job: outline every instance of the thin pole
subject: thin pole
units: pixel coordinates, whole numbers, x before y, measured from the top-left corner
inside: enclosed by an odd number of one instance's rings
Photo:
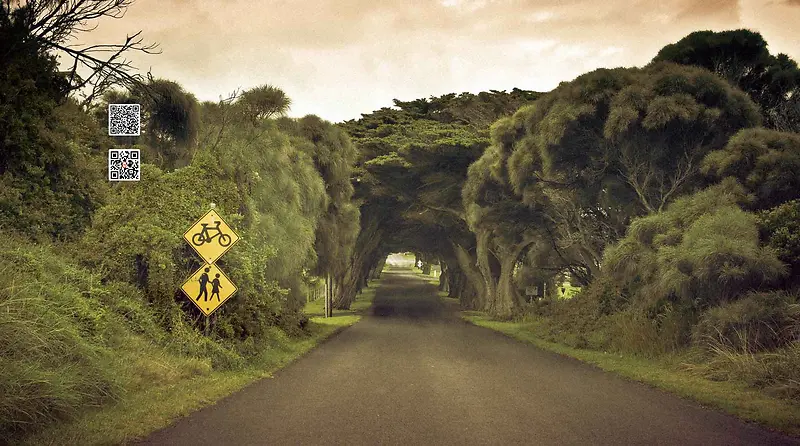
[[[327,290],[328,290],[327,294],[328,304],[327,309],[327,313],[326,317],[332,317],[332,309],[333,289],[333,285],[330,273],[328,273],[327,276]]]

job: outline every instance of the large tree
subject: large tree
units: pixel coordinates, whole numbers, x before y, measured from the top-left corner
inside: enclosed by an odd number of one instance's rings
[[[3,2],[0,6],[0,227],[16,230],[34,237],[52,237],[70,239],[80,234],[97,206],[101,204],[105,185],[101,180],[103,167],[94,155],[110,146],[99,129],[69,97],[70,83],[58,70],[57,62],[48,45],[33,33],[35,15],[31,5]]]
[[[448,288],[452,296],[458,296],[465,307],[483,307],[483,281],[476,265],[476,243],[474,235],[469,231],[461,198],[461,190],[467,175],[467,167],[477,159],[488,144],[488,125],[501,116],[512,113],[522,104],[537,97],[538,93],[514,89],[511,93],[497,92],[457,95],[453,94],[405,102],[395,100],[396,109],[384,108],[355,121],[349,121],[343,124],[357,144],[361,155],[356,172],[356,194],[362,201],[362,231],[357,246],[373,246],[376,253],[391,250],[413,250],[427,260],[438,260],[443,267],[443,288]],[[373,234],[369,239],[363,234]]]
[[[276,116],[284,115],[289,109],[291,104],[291,100],[281,88],[266,84],[245,91],[236,99],[236,103],[239,107],[243,117],[255,123],[261,120],[270,118]]]
[[[137,144],[143,147],[145,160],[167,170],[187,166],[195,153],[201,122],[200,107],[194,95],[186,91],[177,82],[149,77],[147,82],[133,87],[128,91],[110,90],[104,93],[100,106],[93,112],[99,124],[104,125],[108,122],[108,103],[133,103],[141,105],[141,136],[114,137],[119,144]]]
[[[50,55],[64,55],[72,61],[67,71],[63,72],[69,91],[78,94],[82,107],[90,107],[95,99],[108,89],[118,85],[132,88],[140,86],[144,79],[126,58],[126,53],[137,52],[152,54],[157,52],[156,44],[144,44],[140,32],[127,36],[124,42],[118,44],[112,43],[87,45],[78,43],[80,34],[95,29],[97,21],[106,18],[121,18],[134,0],[26,0],[0,2],[0,26],[14,28],[14,33],[5,35],[7,44],[13,48],[33,44]]]
[[[721,76],[748,93],[755,102],[760,105],[766,126],[787,131],[786,124],[787,101],[800,94],[800,71],[796,62],[784,54],[772,55],[767,48],[767,43],[760,33],[744,29],[718,32],[708,31],[693,32],[674,44],[669,44],[660,50],[653,62],[667,61],[703,67]]]
[[[351,263],[356,240],[359,234],[359,211],[357,203],[353,201],[354,188],[351,182],[353,167],[357,157],[357,151],[344,130],[312,114],[299,119],[283,118],[277,121],[280,127],[295,137],[294,143],[312,157],[315,166],[325,183],[327,199],[327,210],[321,217],[316,231],[315,250],[317,257],[316,265],[311,272],[318,276],[329,276],[333,279],[336,298],[334,302],[337,308],[347,308],[355,295],[354,291],[358,284],[347,272]]]
[[[549,237],[565,264],[584,284],[599,272],[604,248],[622,235],[632,217],[660,211],[677,197],[700,187],[704,181],[699,169],[700,160],[709,152],[723,147],[728,138],[739,129],[757,125],[760,121],[757,108],[743,93],[704,69],[661,62],[642,69],[599,69],[562,85],[512,116],[497,123],[492,134],[492,146],[474,167],[477,183],[496,184],[480,195],[465,187],[465,206],[474,208],[472,226],[479,229],[481,220],[487,219],[496,237],[516,236],[522,245],[534,243],[536,233]],[[499,294],[488,298],[508,303],[501,306],[507,314],[512,312],[516,297]],[[515,218],[520,202],[535,212],[526,219]],[[496,222],[527,223],[504,232]],[[519,256],[523,251],[515,244],[515,249],[505,249],[502,255]],[[499,262],[513,267],[516,258],[503,258]],[[495,274],[487,268],[482,269],[484,276]]]
[[[748,207],[753,210],[762,210],[771,208],[800,197],[800,134],[788,133],[758,128],[742,130],[732,137],[724,148],[709,153],[704,160],[702,166],[704,172],[719,180],[729,176],[736,178],[755,199]]]

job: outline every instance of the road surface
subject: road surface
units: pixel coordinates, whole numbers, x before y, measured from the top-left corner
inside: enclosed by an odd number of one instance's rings
[[[369,316],[279,372],[271,379],[262,380],[151,435],[140,443],[150,445],[357,445],[368,444],[427,445],[605,445],[680,445],[800,444],[796,441],[637,383],[630,382],[571,359],[550,353],[459,320],[455,312],[436,298],[435,288],[407,271],[386,272]]]

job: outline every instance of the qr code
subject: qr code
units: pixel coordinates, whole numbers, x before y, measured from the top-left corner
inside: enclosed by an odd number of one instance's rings
[[[139,104],[108,104],[108,116],[109,120],[108,125],[109,136],[140,136],[140,122],[141,110]]]
[[[108,156],[108,169],[109,181],[139,181],[141,172],[140,153],[139,149],[110,149]]]

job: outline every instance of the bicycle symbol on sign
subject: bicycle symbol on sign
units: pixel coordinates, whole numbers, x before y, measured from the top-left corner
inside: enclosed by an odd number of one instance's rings
[[[226,247],[230,245],[232,240],[230,235],[223,233],[220,229],[221,221],[215,221],[216,225],[211,228],[208,228],[209,224],[205,223],[201,223],[202,228],[200,232],[193,234],[192,239],[192,243],[196,246],[201,246],[206,243],[211,243],[213,239],[219,235],[218,242],[222,247]],[[215,230],[216,234],[210,236],[209,229]]]

